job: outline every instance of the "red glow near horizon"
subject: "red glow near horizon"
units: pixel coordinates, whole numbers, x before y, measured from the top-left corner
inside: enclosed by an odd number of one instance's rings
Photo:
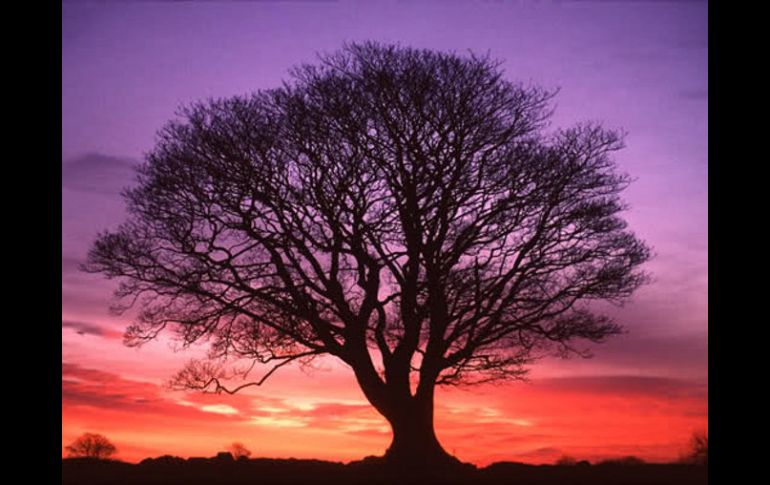
[[[337,368],[317,371],[308,376],[294,369],[278,376],[261,390],[231,396],[171,392],[156,384],[123,378],[111,373],[65,364],[63,368],[63,447],[84,432],[99,432],[118,445],[120,459],[131,462],[168,453],[179,456],[212,456],[237,441],[252,449],[254,457],[287,458],[312,458],[345,462],[383,453],[391,440],[388,424],[364,399],[350,373]],[[686,452],[691,433],[707,428],[707,388],[669,378],[589,377],[545,378],[526,383],[442,390],[436,395],[436,431],[445,448],[463,460],[483,466],[496,461],[552,463],[562,455],[593,461],[631,455],[653,462],[673,461]]]

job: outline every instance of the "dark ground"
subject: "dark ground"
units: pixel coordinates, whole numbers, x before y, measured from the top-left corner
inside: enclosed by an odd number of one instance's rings
[[[116,461],[104,461],[77,458],[62,460],[62,485],[107,485],[140,484],[155,485],[166,484],[205,485],[331,484],[345,485],[352,484],[447,484],[582,485],[686,485],[707,483],[707,469],[701,466],[673,464],[607,465],[609,464],[564,466],[544,465],[538,466],[507,462],[496,463],[482,469],[438,470],[429,474],[423,473],[397,474],[382,465],[361,463],[344,464],[314,460],[299,460],[255,459],[245,460],[194,458],[186,460],[174,457],[162,457],[157,459],[148,459],[137,465]]]

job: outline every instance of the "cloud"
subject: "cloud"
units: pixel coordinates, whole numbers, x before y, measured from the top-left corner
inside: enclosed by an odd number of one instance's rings
[[[548,455],[548,456],[561,453],[561,451],[559,448],[551,447],[542,447],[520,455],[537,456]]]
[[[708,334],[703,332],[689,332],[676,335],[641,334],[642,326],[634,327],[629,325],[630,333],[616,337],[603,344],[591,347],[596,359],[591,363],[606,370],[615,369],[615,373],[622,373],[630,369],[644,367],[647,372],[663,373],[683,378],[707,377],[708,356]],[[600,372],[605,375],[612,372]]]
[[[445,418],[448,423],[455,423],[450,425],[457,429],[462,429],[467,426],[475,427],[477,426],[494,425],[498,430],[504,428],[508,430],[524,427],[534,426],[535,422],[531,419],[526,418],[516,415],[505,415],[500,408],[493,406],[473,404],[447,403],[447,404],[437,404],[437,413],[441,418],[442,422]]]
[[[162,412],[166,411],[163,401],[159,394],[157,386],[148,383],[126,380],[112,374],[92,369],[81,368],[75,364],[62,363],[62,407],[79,406],[86,406],[96,408],[135,410]]]
[[[635,454],[649,461],[674,457],[693,431],[707,419],[706,385],[672,378],[613,375],[543,379],[501,387],[489,386],[475,389],[473,393],[452,389],[444,390],[437,396],[436,425],[443,445],[463,458],[482,465],[496,460],[519,460],[537,463],[552,462],[564,452],[578,458],[604,458],[614,453]],[[386,421],[362,400],[314,396],[303,391],[301,395],[247,392],[229,396],[195,393],[169,393],[156,384],[128,379],[117,374],[66,362],[62,364],[62,412],[68,439],[78,433],[84,424],[128,443],[142,443],[152,449],[132,454],[137,461],[151,453],[212,454],[211,442],[248,441],[250,436],[259,436],[265,447],[257,451],[267,456],[299,456],[347,459],[383,452],[389,441],[390,429]]]
[[[286,417],[253,416],[250,421],[256,425],[268,427],[285,428],[305,427],[308,425],[307,420],[302,418]]]
[[[78,274],[80,270],[80,265],[82,261],[76,257],[68,255],[62,254],[62,260],[61,258],[62,266],[62,273],[63,277],[68,274]]]
[[[324,402],[316,405],[311,409],[301,412],[306,416],[316,418],[324,418],[345,416],[358,414],[362,412],[368,413],[372,411],[372,407],[369,403],[351,404],[340,402]]]
[[[649,64],[657,63],[666,58],[668,54],[664,51],[659,49],[622,49],[612,53],[611,58],[616,61],[621,61],[630,63]]]
[[[546,378],[538,381],[535,385],[545,390],[551,390],[559,392],[575,392],[596,395],[603,395],[607,394],[627,396],[646,396],[658,398],[686,398],[707,399],[708,395],[707,384],[687,380],[662,377],[629,375],[614,375],[610,376],[586,376]]]
[[[349,433],[364,436],[381,435],[390,432],[385,420],[375,412],[370,404],[357,401],[347,401],[343,399],[338,401],[306,401],[301,399],[287,398],[273,404],[264,405],[260,404],[251,411],[250,424],[275,428],[294,428],[305,427],[320,430]]]
[[[182,405],[175,401],[166,398],[162,393],[162,389],[157,384],[126,379],[116,374],[95,369],[82,367],[74,363],[62,362],[62,408],[81,407],[97,408],[109,411],[128,411],[134,413],[162,415],[178,418],[186,416],[196,420],[211,419],[220,413],[214,414],[208,413],[199,408]]]
[[[691,100],[708,100],[708,89],[692,89],[690,90],[682,90],[677,93],[680,98]]]
[[[227,415],[232,415],[237,414],[240,412],[231,406],[224,404],[215,404],[213,405],[205,405],[200,408],[202,411],[211,413]]]
[[[62,320],[62,328],[67,328],[72,329],[80,335],[91,335],[105,338],[116,339],[122,339],[122,332],[111,330],[109,329],[94,323],[66,320]]]
[[[136,162],[129,158],[117,157],[95,153],[91,153],[62,163],[62,187],[71,190],[110,195],[117,195],[125,187],[129,186],[134,181]]]
[[[392,434],[391,430],[387,427],[380,427],[376,428],[368,428],[348,430],[344,431],[349,435],[358,436],[364,438],[373,438],[382,440],[383,439],[389,438]]]

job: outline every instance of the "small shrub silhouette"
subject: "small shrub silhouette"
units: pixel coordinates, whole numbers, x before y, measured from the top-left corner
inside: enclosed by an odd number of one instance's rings
[[[700,465],[708,465],[708,434],[705,432],[700,432],[693,435],[690,442],[691,448],[690,454],[686,460],[687,462]]]
[[[572,457],[568,456],[562,456],[554,463],[558,466],[574,466],[577,464],[577,460]]]
[[[605,460],[599,463],[601,465],[624,466],[635,466],[646,465],[645,461],[637,457],[633,456],[624,456],[626,457],[616,458]]]

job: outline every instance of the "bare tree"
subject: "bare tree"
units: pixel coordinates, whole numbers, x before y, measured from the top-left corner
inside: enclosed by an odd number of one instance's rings
[[[697,432],[693,434],[690,443],[690,452],[685,460],[686,462],[700,465],[708,465],[708,436],[707,432]]]
[[[548,351],[579,352],[578,339],[598,342],[621,330],[612,320],[591,310],[591,301],[623,302],[646,278],[637,268],[650,256],[647,247],[625,228],[619,194],[630,180],[617,172],[611,154],[623,146],[620,134],[589,124],[546,134],[551,92],[506,81],[498,64],[487,57],[467,56],[367,43],[352,45],[292,71],[293,80],[282,87],[248,96],[202,102],[186,108],[160,132],[156,146],[139,171],[137,187],[125,192],[130,216],[118,230],[101,234],[92,246],[85,269],[122,280],[116,295],[124,299],[124,309],[140,301],[140,313],[125,335],[129,344],[140,344],[172,326],[186,345],[209,340],[210,360],[191,362],[173,381],[181,387],[231,393],[262,382],[281,366],[330,354],[350,366],[366,398],[391,424],[394,438],[385,456],[394,463],[451,461],[435,437],[433,419],[435,387],[524,377],[528,365]],[[267,366],[263,376],[231,388],[226,380],[249,375],[256,363]]]
[[[101,459],[106,459],[114,455],[117,451],[116,447],[105,437],[99,434],[91,433],[85,433],[65,448],[70,457],[83,457]]]
[[[239,442],[233,442],[228,449],[228,450],[235,459],[246,459],[250,457],[252,453],[246,446]]]

